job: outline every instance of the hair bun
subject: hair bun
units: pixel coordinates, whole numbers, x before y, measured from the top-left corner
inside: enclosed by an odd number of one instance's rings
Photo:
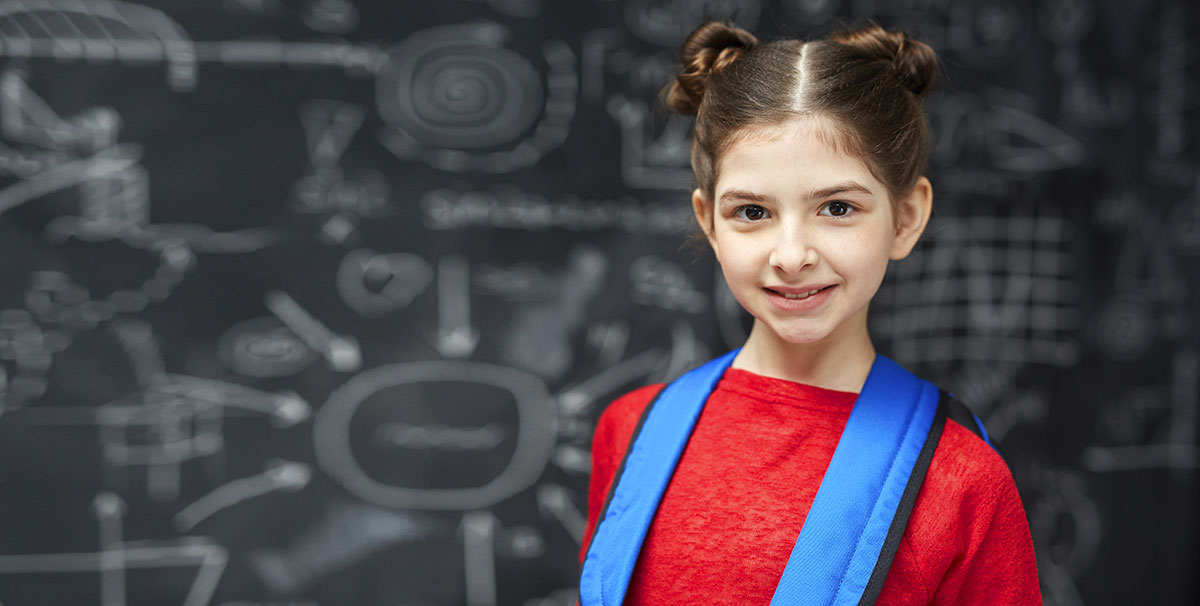
[[[939,64],[937,56],[931,47],[920,41],[908,37],[902,32],[888,32],[877,24],[871,23],[863,27],[842,32],[834,35],[832,39],[845,45],[853,47],[881,60],[888,62],[901,85],[906,89],[918,97],[922,97],[931,90],[937,79],[939,72]]]
[[[666,92],[666,104],[683,115],[695,115],[705,93],[710,76],[726,68],[742,53],[757,46],[757,38],[745,30],[725,23],[713,21],[703,24],[695,29],[683,43],[680,53],[681,71]]]

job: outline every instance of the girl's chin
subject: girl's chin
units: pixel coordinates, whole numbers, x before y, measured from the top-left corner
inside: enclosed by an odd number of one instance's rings
[[[828,335],[828,331],[799,330],[793,329],[789,330],[785,327],[774,327],[767,324],[762,328],[766,328],[765,332],[770,335],[771,339],[784,346],[799,346],[812,345],[825,340]]]

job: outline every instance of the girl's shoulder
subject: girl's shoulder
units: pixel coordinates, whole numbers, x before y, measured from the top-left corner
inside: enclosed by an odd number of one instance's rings
[[[966,488],[993,489],[1005,484],[1012,484],[1011,473],[999,451],[987,439],[987,434],[975,416],[965,405],[951,397],[948,401],[948,413],[945,425],[931,464],[930,472],[951,476],[949,480]]]
[[[626,393],[612,401],[600,415],[596,428],[596,437],[603,437],[608,440],[623,438],[622,442],[627,442],[640,421],[647,407],[664,387],[664,382],[647,385]]]

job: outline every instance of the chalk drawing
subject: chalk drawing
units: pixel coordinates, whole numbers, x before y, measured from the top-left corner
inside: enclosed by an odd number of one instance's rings
[[[690,121],[678,116],[668,116],[666,127],[656,137],[651,131],[650,109],[646,102],[638,99],[628,99],[621,95],[612,95],[606,104],[607,110],[617,121],[621,130],[621,156],[623,181],[631,187],[640,188],[681,190],[690,187],[694,178],[688,163],[690,155]]]
[[[624,37],[617,29],[598,29],[589,31],[581,39],[581,98],[588,103],[597,104],[602,101],[605,88],[605,68],[608,50],[622,42]]]
[[[180,25],[160,11],[146,6],[113,0],[57,0],[52,3],[46,0],[7,0],[0,4],[0,30],[6,31],[0,50],[0,56],[19,58],[49,58],[62,61],[83,59],[94,62],[118,61],[127,64],[149,60],[168,62],[168,82],[172,89],[182,91],[192,90],[195,86],[197,69],[195,50],[189,37]]]
[[[615,390],[651,373],[656,365],[665,355],[660,349],[650,349],[609,367],[584,381],[567,387],[560,392],[557,397],[558,406],[567,416],[574,416],[586,413],[602,396],[609,395]]]
[[[540,268],[530,263],[522,263],[506,267],[492,266],[480,266],[473,270],[472,284],[478,293],[500,297],[510,302],[521,303],[550,298],[554,295],[558,287],[556,281]]]
[[[82,418],[67,417],[55,423],[69,425],[95,425],[105,463],[121,470],[133,467],[145,467],[147,474],[147,492],[153,500],[172,503],[179,497],[183,463],[213,455],[224,449],[223,424],[223,409],[232,408],[266,414],[276,427],[290,427],[308,418],[310,406],[294,392],[270,393],[215,380],[166,374],[152,380],[150,384],[139,392],[91,410]]]
[[[438,328],[434,347],[446,358],[461,358],[470,356],[479,342],[479,332],[471,325],[470,306],[470,287],[469,266],[465,256],[449,256],[441,259],[438,266]]]
[[[140,160],[140,154],[135,147],[119,146],[98,153],[87,158],[65,161],[24,180],[18,181],[0,190],[0,213],[4,212],[45,195],[86,183],[112,178],[133,166]]]
[[[369,559],[383,549],[400,544],[437,537],[453,538],[455,529],[442,519],[377,507],[359,502],[335,500],[324,507],[319,517],[309,526],[299,529],[283,548],[255,550],[249,554],[251,568],[272,595],[297,595],[302,594],[329,577]]]
[[[751,31],[755,29],[760,18],[761,0],[631,0],[625,3],[626,24],[635,34],[649,42],[671,47],[678,46],[690,31],[699,24],[709,20],[729,20]]]
[[[123,540],[122,534],[125,505],[115,494],[105,492],[97,495],[93,502],[93,511],[97,517],[99,529],[98,552],[15,554],[0,555],[0,583],[6,577],[23,577],[29,575],[75,573],[96,574],[104,606],[125,606],[127,602],[127,572],[132,570],[193,569],[197,572],[180,606],[208,606],[229,558],[223,547],[204,538],[184,537],[168,541],[140,542]]]
[[[589,246],[577,246],[571,249],[555,283],[553,298],[525,305],[516,310],[502,337],[502,355],[505,362],[550,379],[559,377],[570,367],[575,358],[572,341],[573,332],[584,323],[588,309],[603,287],[608,263],[607,257],[597,249]]]
[[[333,34],[345,34],[354,30],[359,24],[360,16],[353,3],[347,0],[311,0],[302,14],[301,19],[305,24],[316,31]]]
[[[564,444],[557,447],[553,459],[556,466],[567,472],[587,476],[590,472],[590,456],[588,451],[569,444]]]
[[[696,290],[689,275],[678,264],[652,255],[639,258],[632,263],[629,272],[632,285],[631,299],[636,303],[658,307],[663,309],[684,311],[690,313],[699,313],[708,308],[708,297]]]
[[[712,354],[707,346],[698,340],[691,324],[681,318],[672,325],[670,335],[671,347],[666,358],[659,361],[649,379],[650,383],[668,383],[687,371],[711,358]]]
[[[354,104],[333,100],[310,100],[302,106],[300,113],[306,139],[310,162],[317,169],[332,169],[337,167],[347,147],[361,126],[364,119],[364,113],[361,107]]]
[[[578,588],[565,588],[556,591],[544,597],[530,599],[525,601],[521,606],[573,606],[577,604],[579,595]]]
[[[1068,46],[1075,46],[1090,32],[1095,20],[1095,11],[1090,0],[1051,0],[1040,5],[1039,24],[1041,30],[1051,41],[1059,45]]]
[[[408,253],[391,253],[381,254],[368,249],[357,249],[347,253],[339,266],[337,277],[337,290],[343,301],[352,309],[364,317],[373,318],[382,317],[405,308],[418,296],[424,292],[432,281],[434,272],[431,266],[419,256]]]
[[[1087,469],[1097,472],[1137,471],[1146,469],[1167,468],[1183,473],[1200,468],[1200,449],[1196,437],[1196,405],[1200,400],[1200,352],[1184,349],[1176,352],[1172,359],[1170,384],[1161,396],[1136,389],[1128,391],[1102,409],[1100,428],[1104,433],[1099,438],[1111,444],[1091,446],[1083,452],[1083,463]]]
[[[546,550],[546,543],[537,527],[529,526],[519,526],[505,529],[498,542],[513,558],[532,559],[542,556]]]
[[[1049,397],[1037,389],[1021,389],[1011,384],[1008,389],[1013,393],[1007,393],[1000,397],[1000,402],[987,411],[988,401],[964,400],[984,421],[990,440],[993,444],[1002,445],[1010,431],[1021,425],[1033,425],[1046,420],[1050,407]]]
[[[312,349],[322,355],[331,368],[340,372],[353,372],[361,366],[361,352],[356,339],[350,336],[336,334],[305,310],[289,295],[281,291],[269,291],[265,297],[265,305],[282,323],[286,325]]]
[[[1162,5],[1158,40],[1161,46],[1158,50],[1156,70],[1158,88],[1154,97],[1153,113],[1156,120],[1155,139],[1155,153],[1162,159],[1176,159],[1181,155],[1188,143],[1185,115],[1188,105],[1188,95],[1189,33],[1181,2],[1169,2]]]
[[[696,221],[690,206],[672,198],[663,198],[650,202],[642,202],[630,196],[618,199],[585,200],[570,196],[553,200],[515,188],[502,188],[495,191],[458,191],[439,189],[426,193],[418,201],[425,228],[435,231],[476,227],[538,231],[554,229],[585,232],[612,230],[626,233],[670,235],[692,233]]]
[[[548,41],[541,52],[548,69],[545,81],[528,59],[502,46],[509,36],[508,30],[496,23],[438,27],[414,33],[388,53],[388,60],[379,73],[377,89],[377,109],[389,126],[379,132],[380,141],[401,159],[418,159],[440,169],[455,172],[480,171],[500,174],[530,165],[561,144],[568,133],[575,110],[575,96],[578,88],[574,52],[562,41]]]
[[[465,361],[430,361],[391,364],[362,372],[334,391],[316,416],[313,432],[317,459],[322,470],[353,494],[368,502],[389,507],[432,510],[477,510],[498,502],[532,485],[552,456],[558,414],[543,382],[538,378],[510,368]],[[511,394],[516,403],[518,418],[514,433],[515,449],[502,471],[484,485],[443,489],[424,489],[394,485],[374,479],[358,462],[352,445],[351,424],[355,415],[368,399],[385,389],[423,384],[432,382],[475,383],[496,387]],[[390,407],[437,407],[478,403],[411,401],[395,401]]]
[[[629,323],[623,320],[614,320],[614,321],[599,323],[589,327],[585,340],[589,348],[596,351],[597,362],[600,367],[610,367],[620,361],[628,346],[631,330]]]
[[[497,603],[495,567],[495,539],[497,520],[488,510],[464,512],[461,526],[463,544],[466,587],[466,602],[468,606],[493,606]]]
[[[581,545],[586,527],[587,519],[583,512],[573,502],[569,491],[564,487],[553,484],[544,484],[538,487],[537,498],[540,511],[545,515],[550,516],[560,524],[577,543]]]
[[[223,0],[222,5],[222,9],[226,12],[232,15],[250,15],[258,17],[276,16],[284,13],[284,7],[281,3],[281,0]]]
[[[1080,291],[1071,276],[1068,225],[1048,202],[1035,206],[1032,214],[1011,209],[1009,216],[990,216],[981,210],[971,217],[938,217],[926,232],[926,246],[917,248],[907,260],[894,264],[873,304],[872,334],[894,338],[892,354],[900,362],[913,364],[973,360],[1021,362],[1071,366],[1081,353],[1074,333],[1083,323],[1075,303]]]
[[[220,338],[217,349],[218,357],[227,368],[247,377],[279,377],[290,376],[300,372],[320,358],[319,354],[311,348],[290,329],[274,317],[260,317],[242,321],[229,328]]]
[[[504,426],[498,423],[490,423],[480,427],[470,428],[450,426],[433,423],[418,425],[397,422],[381,423],[370,436],[370,444],[413,449],[446,450],[492,450],[509,437],[509,433]]]
[[[1039,117],[1026,98],[1014,91],[993,89],[981,98],[970,93],[948,94],[930,113],[931,126],[936,138],[932,158],[942,165],[953,165],[965,155],[965,150],[984,151],[990,167],[1016,174],[1035,174],[1072,167],[1084,162],[1085,154],[1082,144],[1065,131]]]
[[[14,410],[40,398],[48,387],[48,375],[54,354],[65,349],[66,343],[56,346],[37,323],[29,312],[23,309],[0,309],[0,360],[11,362],[16,368],[7,373],[4,397],[0,402],[0,410]]]
[[[1094,500],[1089,493],[1087,483],[1083,476],[1072,472],[1043,469],[1035,472],[1031,480],[1037,495],[1029,509],[1030,527],[1041,557],[1038,564],[1039,573],[1051,577],[1042,581],[1054,591],[1057,597],[1066,597],[1076,592],[1074,579],[1081,578],[1091,567],[1099,552],[1103,534],[1103,520]]]
[[[311,476],[310,468],[306,464],[286,461],[274,461],[266,471],[256,476],[234,480],[215,489],[178,512],[173,519],[175,526],[184,531],[189,531],[207,519],[220,512],[252,498],[279,491],[294,492],[303,489],[308,483]]]
[[[969,2],[948,4],[948,21],[943,35],[948,49],[954,53],[954,57],[974,65],[993,65],[1010,56],[1014,49],[1020,48],[1019,41],[1029,25],[1024,23],[1018,7],[1002,1]]]
[[[306,139],[310,165],[306,175],[300,178],[292,188],[292,207],[300,213],[334,213],[322,227],[323,236],[334,242],[344,242],[355,232],[353,220],[359,217],[379,217],[388,214],[388,196],[390,188],[386,179],[379,171],[371,169],[357,169],[348,174],[340,166],[341,158],[364,121],[364,111],[359,105],[333,100],[314,100],[305,103],[300,112]]]
[[[24,75],[16,69],[8,68],[0,75],[0,131],[6,139],[50,150],[68,150],[83,154],[91,154],[116,144],[121,118],[114,109],[107,107],[96,107],[90,108],[69,119],[62,118],[39,96],[31,90]]]

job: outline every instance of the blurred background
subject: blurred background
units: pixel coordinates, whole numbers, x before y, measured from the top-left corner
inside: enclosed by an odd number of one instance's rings
[[[1197,4],[1189,2],[843,0],[447,0],[436,2],[381,0],[0,0],[0,603],[122,606],[561,605],[575,600],[593,424],[610,399],[638,385],[666,380],[741,343],[748,325],[704,249],[690,244],[688,123],[656,105],[656,92],[674,75],[677,45],[702,20],[726,17],[768,39],[819,35],[867,16],[921,37],[945,59],[946,82],[927,102],[934,133],[935,217],[914,256],[894,266],[872,309],[871,330],[879,350],[955,392],[981,415],[1015,475],[1029,516],[1047,605],[1196,604],[1200,242]]]

